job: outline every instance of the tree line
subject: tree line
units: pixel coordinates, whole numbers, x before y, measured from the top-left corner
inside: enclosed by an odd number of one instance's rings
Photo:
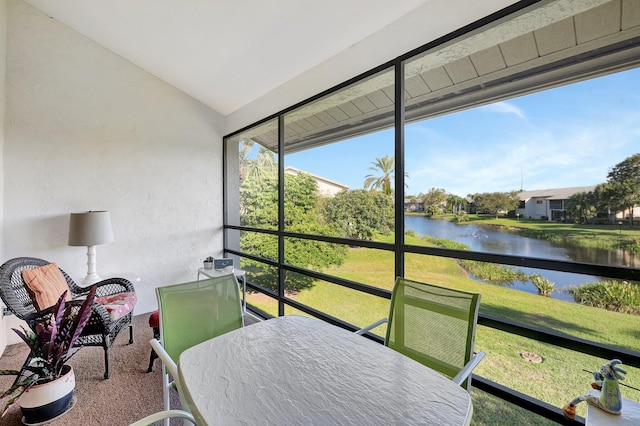
[[[631,156],[616,165],[609,171],[606,182],[597,185],[593,191],[576,193],[568,198],[565,205],[566,211],[575,222],[586,223],[601,214],[611,215],[621,211],[628,218],[632,227],[634,223],[633,215],[635,206],[640,205],[640,153]]]
[[[497,219],[499,215],[516,209],[520,205],[519,191],[499,192],[489,192],[470,194],[465,198],[452,194],[447,193],[445,189],[439,188],[431,188],[426,194],[421,193],[416,196],[408,196],[409,202],[417,203],[419,199],[424,206],[425,214],[429,216],[437,216],[446,213],[452,213],[462,218],[467,213],[493,214]],[[470,207],[472,211],[468,211]]]
[[[623,212],[633,226],[633,217],[634,207],[640,205],[640,154],[635,154],[612,167],[607,176],[607,181],[596,186],[593,191],[581,192],[572,195],[566,199],[564,207],[568,218],[579,223],[585,223],[601,215],[609,217],[617,212]],[[414,203],[421,199],[426,215],[435,216],[445,213],[459,214],[467,209],[469,205],[476,213],[494,214],[497,218],[499,214],[514,211],[519,205],[521,201],[519,195],[521,191],[491,192],[468,194],[466,199],[449,193],[444,188],[432,188],[426,193],[420,193],[416,196],[407,196],[408,201]]]

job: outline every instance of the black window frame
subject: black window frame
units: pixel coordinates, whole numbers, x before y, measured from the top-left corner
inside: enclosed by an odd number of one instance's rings
[[[526,0],[521,1],[394,59],[349,80],[250,125],[224,136],[223,152],[227,153],[226,140],[254,127],[272,120],[278,120],[279,216],[280,227],[276,230],[269,230],[250,228],[229,224],[225,213],[224,229],[225,235],[224,254],[258,261],[279,268],[279,286],[275,293],[248,282],[247,287],[268,295],[277,301],[279,315],[284,315],[284,309],[286,305],[345,329],[355,331],[357,327],[286,297],[284,290],[284,270],[293,272],[388,299],[392,296],[389,291],[288,264],[283,261],[284,239],[292,237],[392,251],[395,255],[395,276],[404,276],[404,254],[411,253],[496,263],[506,265],[537,268],[564,272],[586,274],[640,282],[640,270],[624,267],[496,254],[407,245],[402,232],[395,232],[395,242],[389,243],[293,233],[283,229],[284,171],[284,116],[288,113],[392,67],[395,69],[395,159],[404,159],[404,129],[405,125],[404,90],[404,63],[419,54],[435,48],[538,3],[543,0]],[[626,365],[640,368],[640,352],[625,349],[582,339],[556,332],[481,314],[477,324],[605,359],[622,358]],[[473,375],[473,386],[560,424],[584,424],[584,419],[579,417],[574,421],[566,420],[561,409],[482,377]],[[226,233],[231,230],[260,232],[278,236],[281,253],[277,261],[266,259],[229,248],[227,244]],[[397,229],[404,229],[404,193],[396,190],[395,201],[395,219]],[[396,161],[395,188],[404,188],[404,161]],[[223,155],[223,172],[226,179],[226,155]],[[370,339],[383,343],[379,337],[369,335]],[[224,198],[226,206],[227,188],[224,184]],[[267,313],[255,311],[267,318]]]

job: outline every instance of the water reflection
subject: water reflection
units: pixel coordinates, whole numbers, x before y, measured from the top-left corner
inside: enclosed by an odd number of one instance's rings
[[[533,238],[523,237],[515,233],[510,232],[503,228],[486,225],[468,224],[458,225],[446,220],[431,220],[423,216],[405,216],[405,228],[423,236],[428,236],[450,240],[466,245],[474,251],[561,260],[620,266],[640,267],[640,257],[621,250],[611,251],[593,247],[583,247],[567,242],[558,243]],[[559,291],[555,291],[552,297],[557,299],[573,301],[572,296],[567,292],[561,290],[572,286],[599,281],[599,277],[587,275],[520,267],[518,268],[529,274],[537,272],[555,283]],[[537,293],[537,289],[530,283],[522,283],[516,282],[513,287],[531,293]]]

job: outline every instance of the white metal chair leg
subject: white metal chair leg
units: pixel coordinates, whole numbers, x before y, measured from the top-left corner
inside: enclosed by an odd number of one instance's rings
[[[179,410],[165,410],[160,412],[155,413],[133,423],[129,426],[146,426],[158,421],[164,419],[165,423],[169,422],[170,418],[181,418],[190,424],[196,425],[195,420],[191,414],[185,411]]]
[[[156,352],[158,356],[162,361],[163,392],[164,411],[168,411],[171,409],[170,404],[170,393],[173,385],[169,378],[169,373],[176,381],[177,371],[177,367],[164,348],[156,338],[150,340],[150,345]],[[164,426],[169,426],[169,418],[164,418]],[[182,409],[186,411],[185,407]]]
[[[167,369],[163,363],[162,367],[163,377],[163,402],[165,411],[170,410],[170,383]],[[164,426],[170,426],[170,418],[164,418]]]

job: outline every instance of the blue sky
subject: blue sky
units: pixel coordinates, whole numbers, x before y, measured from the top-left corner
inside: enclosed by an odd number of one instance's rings
[[[640,152],[640,69],[628,71],[411,124],[405,129],[406,170],[409,174],[407,194],[427,193],[432,186],[460,196],[481,192],[520,190],[521,184],[525,190],[593,185],[604,182],[610,168],[626,158]],[[369,168],[376,158],[393,154],[393,129],[286,156],[285,164],[346,184],[352,189],[362,188],[366,175],[373,173]]]

